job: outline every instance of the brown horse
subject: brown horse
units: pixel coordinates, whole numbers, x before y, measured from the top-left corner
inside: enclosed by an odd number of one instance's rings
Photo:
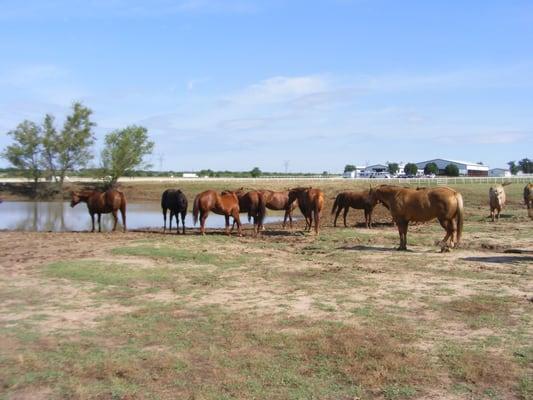
[[[286,225],[287,219],[289,219],[289,226],[292,230],[292,213],[296,206],[296,202],[290,203],[289,200],[289,191],[280,191],[264,190],[260,190],[264,197],[265,201],[266,208],[277,211],[281,210],[285,211],[283,223],[283,229]]]
[[[389,185],[382,185],[375,188],[370,189],[370,195],[373,201],[377,200],[387,205],[398,228],[400,239],[399,250],[406,250],[408,225],[410,221],[429,221],[437,217],[442,227],[446,230],[446,234],[442,242],[441,251],[449,250],[448,239],[451,247],[457,246],[460,241],[464,219],[463,200],[461,194],[450,188],[444,187],[439,187],[428,189],[418,190]]]
[[[257,236],[260,232],[263,226],[264,219],[266,215],[266,206],[263,194],[261,191],[253,191],[245,192],[243,188],[241,188],[234,191],[239,200],[239,208],[240,212],[248,212],[248,221],[250,222],[253,217],[254,229],[254,236]],[[237,223],[234,219],[233,226]],[[222,192],[226,194],[230,192]]]
[[[289,190],[289,203],[293,203],[297,199],[300,210],[306,221],[306,229],[310,231],[312,227],[313,219],[314,221],[315,235],[319,234],[320,215],[324,204],[324,193],[319,189],[297,187]]]
[[[71,207],[75,207],[78,203],[83,202],[87,203],[88,210],[92,221],[92,228],[91,232],[95,232],[95,224],[94,217],[96,213],[98,217],[99,232],[101,232],[101,214],[112,213],[114,220],[113,232],[116,228],[118,219],[117,214],[117,210],[120,210],[122,218],[123,227],[123,231],[126,232],[126,199],[124,194],[116,190],[110,189],[105,192],[95,191],[91,191],[71,192]]]
[[[359,192],[347,191],[339,193],[336,197],[332,209],[331,214],[335,214],[334,225],[336,228],[337,219],[341,211],[344,210],[343,218],[345,227],[347,227],[346,219],[350,207],[356,209],[363,209],[365,217],[365,224],[367,228],[371,228],[372,212],[378,201],[372,203],[369,194],[369,190]]]
[[[528,210],[528,214],[531,219],[533,219],[533,185],[532,183],[528,183],[524,188],[523,195],[524,199],[524,203],[526,204]]]
[[[219,193],[213,190],[207,190],[197,195],[194,201],[193,214],[194,224],[196,225],[199,215],[201,226],[200,230],[202,235],[205,235],[205,222],[210,211],[212,211],[217,214],[225,216],[226,235],[230,235],[229,228],[229,221],[230,215],[236,221],[238,229],[239,236],[242,236],[241,225],[239,214],[239,200],[235,192],[228,191],[221,193]]]

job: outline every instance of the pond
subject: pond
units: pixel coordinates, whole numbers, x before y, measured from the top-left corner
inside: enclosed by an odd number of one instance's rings
[[[0,204],[0,230],[48,231],[56,232],[73,231],[91,230],[91,219],[86,204],[80,203],[75,208],[70,207],[70,202],[27,202],[5,201]],[[154,228],[162,228],[163,222],[162,210],[159,203],[131,203],[127,204],[127,229]],[[226,225],[223,216],[210,213],[206,223],[206,228],[222,228]],[[113,218],[111,214],[102,214],[102,231],[112,230]],[[265,217],[265,223],[283,221],[283,215],[273,215]],[[186,228],[194,228],[192,214],[188,212],[185,223]],[[247,214],[241,214],[241,223],[247,222]],[[120,212],[118,212],[119,222],[117,229],[122,229]],[[97,218],[95,217],[96,230],[98,229]],[[171,226],[176,227],[174,219]],[[169,217],[167,215],[167,229]]]

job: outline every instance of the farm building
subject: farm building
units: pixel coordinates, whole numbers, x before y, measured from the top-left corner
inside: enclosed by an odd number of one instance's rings
[[[419,170],[423,170],[427,164],[431,163],[435,163],[439,170],[439,174],[444,174],[444,170],[448,164],[454,164],[458,167],[460,176],[488,176],[488,172],[489,170],[488,166],[476,163],[464,161],[451,160],[445,159],[434,159],[417,163],[416,164]]]
[[[376,165],[371,165],[364,168],[364,174],[367,175],[374,174],[372,173],[388,172],[388,166],[383,164],[374,164]]]
[[[511,176],[511,171],[510,173],[509,169],[503,168],[493,168],[488,171],[488,176],[493,177],[506,177]]]

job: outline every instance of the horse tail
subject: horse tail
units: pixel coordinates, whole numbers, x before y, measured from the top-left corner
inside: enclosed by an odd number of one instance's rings
[[[194,225],[196,225],[198,220],[199,208],[199,196],[198,194],[195,198],[193,206],[193,221]]]
[[[334,214],[339,206],[339,201],[340,195],[336,195],[338,196],[336,197],[331,211],[331,214]]]
[[[464,213],[463,198],[461,194],[457,192],[456,192],[455,196],[457,203],[456,217],[457,227],[457,236],[456,247],[459,243],[461,238],[463,228],[464,218]]]

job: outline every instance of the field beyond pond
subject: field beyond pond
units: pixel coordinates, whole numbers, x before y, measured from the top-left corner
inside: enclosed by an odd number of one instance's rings
[[[246,237],[227,237],[213,229],[203,238],[195,228],[185,236],[154,231],[87,233],[0,232],[0,399],[479,399],[533,399],[533,221],[529,220],[521,195],[524,184],[506,186],[508,205],[498,223],[489,222],[488,184],[456,185],[465,198],[466,221],[461,248],[442,254],[434,243],[445,235],[437,221],[409,226],[408,252],[397,252],[398,234],[386,209],[379,205],[375,211],[376,228],[364,229],[362,210],[350,210],[348,228],[342,227],[342,217],[334,229],[330,212],[334,195],[342,190],[364,188],[351,181],[319,182],[315,185],[325,190],[327,199],[320,237],[302,232],[303,223],[300,219],[292,231],[271,224],[260,239],[251,237],[251,228],[245,230]],[[121,186],[130,200],[158,202],[165,186],[146,184]],[[191,204],[195,194],[208,188],[227,189],[244,186],[236,182],[202,181],[182,184]],[[1,189],[0,198],[24,200],[24,187],[15,185]],[[263,188],[281,189],[309,182],[264,182]]]

